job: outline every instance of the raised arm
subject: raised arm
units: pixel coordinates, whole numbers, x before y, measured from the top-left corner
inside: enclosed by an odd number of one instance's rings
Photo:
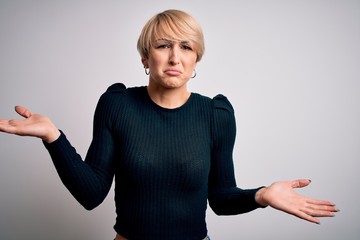
[[[340,211],[335,207],[335,204],[329,201],[319,200],[303,196],[297,193],[294,189],[297,188],[301,188],[305,187],[309,185],[311,181],[306,179],[299,179],[299,180],[276,182],[272,184],[268,187],[260,189],[256,194],[255,198],[258,203],[263,206],[270,206],[286,213],[291,214],[305,220],[315,223],[320,224],[318,217],[330,217],[334,216],[334,212]]]
[[[0,131],[5,133],[14,134],[22,136],[30,136],[39,138],[43,140],[45,146],[49,152],[55,167],[63,183],[80,204],[82,204],[86,209],[90,210],[98,206],[105,198],[108,193],[111,186],[114,174],[113,161],[115,153],[113,140],[110,127],[109,113],[111,104],[111,97],[105,98],[98,104],[94,118],[94,130],[92,142],[84,161],[67,139],[64,133],[58,130],[49,118],[32,112],[24,107],[18,106],[15,109],[18,114],[24,117],[24,119],[0,120]]]
[[[214,120],[214,129],[218,130],[214,136],[212,167],[209,182],[209,203],[212,209],[219,215],[226,215],[244,213],[255,209],[261,206],[263,207],[270,206],[276,209],[314,223],[320,223],[319,217],[333,217],[335,212],[339,211],[332,202],[310,198],[297,193],[294,189],[305,187],[310,184],[310,180],[304,179],[289,181],[276,182],[267,187],[256,189],[239,189],[236,185],[232,158],[233,144],[235,140],[235,119],[233,115],[233,109],[225,97],[217,96],[214,100],[215,109]]]
[[[37,137],[48,143],[55,141],[60,135],[59,131],[49,118],[38,114],[33,113],[29,110],[24,107],[20,106],[16,106],[15,111],[25,119],[18,120],[20,119],[4,120],[0,119],[0,131],[21,136],[28,136]]]

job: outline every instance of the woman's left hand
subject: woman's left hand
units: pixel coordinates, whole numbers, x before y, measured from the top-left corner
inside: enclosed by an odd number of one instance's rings
[[[314,199],[303,196],[294,191],[294,188],[300,188],[305,187],[310,184],[311,181],[307,179],[299,179],[299,180],[276,182],[272,184],[268,187],[260,189],[255,196],[257,203],[263,206],[270,206],[274,208],[293,215],[305,220],[315,223],[319,224],[320,220],[316,217],[330,217],[334,216],[334,212],[340,211],[335,207],[335,204],[329,201],[319,200]]]

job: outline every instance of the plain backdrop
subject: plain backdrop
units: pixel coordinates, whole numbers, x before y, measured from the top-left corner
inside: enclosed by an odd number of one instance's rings
[[[360,151],[360,0],[301,0],[167,1],[132,1],[0,0],[0,119],[18,118],[12,107],[22,104],[35,112],[49,116],[59,128],[63,130],[81,155],[85,155],[91,139],[93,112],[99,97],[111,83],[121,82],[130,87],[148,84],[136,47],[137,38],[145,22],[156,13],[171,8],[186,10],[202,24],[206,41],[206,54],[197,67],[197,77],[190,82],[189,90],[212,97],[219,93],[226,95],[235,107],[237,124],[237,139],[234,152],[235,171],[239,187],[252,188],[269,184],[274,181],[308,177],[313,181],[309,187],[297,190],[302,194],[321,199],[333,200],[341,210],[334,218],[323,219],[321,225],[312,224],[270,208],[260,209],[247,214],[228,217],[217,217],[209,208],[207,215],[209,234],[214,240],[259,239],[297,240],[308,239],[360,239],[359,169]],[[115,222],[113,188],[102,205],[90,212],[85,210],[71,195],[62,184],[40,139],[14,136],[0,133],[0,239],[8,240],[113,239],[115,234],[112,228]]]

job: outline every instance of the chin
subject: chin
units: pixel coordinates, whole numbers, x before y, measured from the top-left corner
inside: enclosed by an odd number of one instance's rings
[[[173,89],[185,87],[183,86],[189,81],[182,78],[176,77],[161,77],[163,78],[153,79],[153,83],[156,85],[163,87],[161,88],[170,89],[168,90]]]
[[[186,81],[182,79],[168,79],[164,82],[164,86],[165,85],[169,88],[179,88],[184,86],[189,81]]]
[[[178,88],[182,86],[184,84],[182,84],[175,82],[170,82],[166,81],[168,82],[163,82],[161,85],[163,88],[170,89]]]

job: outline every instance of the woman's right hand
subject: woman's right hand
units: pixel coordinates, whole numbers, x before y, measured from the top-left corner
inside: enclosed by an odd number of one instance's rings
[[[8,120],[4,120],[0,119],[0,131],[5,132],[10,134],[14,134],[22,136],[29,136],[41,138],[44,142],[50,143],[56,140],[60,136],[60,132],[48,117],[33,113],[27,109],[21,106],[16,106],[15,111],[20,115],[26,118],[21,120],[16,119]]]

